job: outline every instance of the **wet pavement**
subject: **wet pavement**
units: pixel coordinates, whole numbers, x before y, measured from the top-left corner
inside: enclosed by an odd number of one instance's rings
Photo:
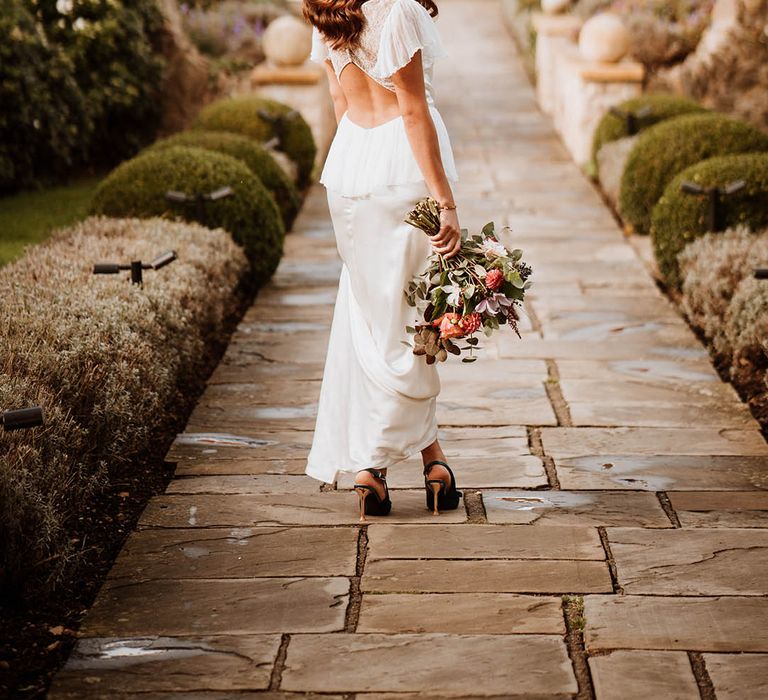
[[[582,176],[538,109],[495,0],[443,0],[439,26],[452,55],[438,67],[438,102],[450,130],[462,179],[457,194],[462,225],[475,229],[492,219],[512,227],[504,242],[524,250],[535,276],[521,340],[506,330],[487,341],[475,365],[441,364],[440,435],[466,497],[466,507],[434,518],[425,507],[418,459],[391,468],[393,514],[360,526],[348,476],[327,491],[304,475],[339,269],[324,193],[318,185],[310,191],[275,278],[247,313],[186,427],[166,457],[178,466],[167,493],[152,499],[85,621],[75,653],[55,681],[51,698],[339,698],[363,700],[453,698],[757,698],[768,681],[768,547],[768,448],[752,418],[731,387],[721,382],[695,336],[657,287],[590,183]]]

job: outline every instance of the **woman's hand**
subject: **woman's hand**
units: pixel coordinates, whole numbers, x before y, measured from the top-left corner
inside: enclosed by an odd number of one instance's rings
[[[458,253],[461,247],[461,233],[457,214],[455,209],[444,209],[440,211],[441,228],[439,232],[433,236],[429,237],[433,247],[433,250],[447,258],[451,258]]]

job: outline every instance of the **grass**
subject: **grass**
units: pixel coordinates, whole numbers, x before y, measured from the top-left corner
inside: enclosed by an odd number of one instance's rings
[[[85,218],[94,192],[101,177],[88,177],[69,184],[38,191],[28,191],[0,198],[0,267],[16,259],[22,255],[26,246],[39,243],[46,239],[53,229],[74,223]]]

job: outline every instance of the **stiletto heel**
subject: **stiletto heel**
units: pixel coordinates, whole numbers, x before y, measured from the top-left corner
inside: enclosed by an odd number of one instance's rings
[[[359,498],[360,518],[359,517],[360,522],[366,522],[365,513],[365,503],[366,499],[370,492],[370,491],[364,488],[359,488],[355,485],[355,490],[357,493]]]
[[[365,515],[383,516],[388,515],[391,510],[391,502],[385,476],[380,470],[369,468],[362,471],[367,471],[383,483],[385,491],[384,498],[381,498],[375,488],[366,484],[355,484],[354,487],[358,494],[360,507],[360,522],[366,522]],[[373,494],[374,499],[368,499],[368,494]]]
[[[424,471],[426,494],[426,506],[433,511],[433,515],[438,515],[440,510],[452,510],[458,507],[462,493],[456,489],[455,477],[449,465],[443,461],[435,460],[425,465]],[[446,485],[445,481],[441,479],[429,479],[428,477],[432,467],[438,464],[446,468],[450,476],[450,485]]]
[[[438,505],[439,495],[444,486],[444,482],[440,481],[429,481],[428,484],[432,491],[433,499],[433,515],[439,515],[439,509]]]

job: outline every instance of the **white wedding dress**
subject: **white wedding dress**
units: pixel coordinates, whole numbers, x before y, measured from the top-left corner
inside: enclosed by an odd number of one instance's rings
[[[406,136],[403,119],[399,117],[372,128],[361,127],[342,115],[319,182],[325,185],[338,249],[343,262],[319,400],[317,419],[305,473],[326,483],[334,482],[338,471],[353,472],[372,467],[385,469],[430,445],[438,437],[435,408],[440,386],[436,365],[429,365],[402,342],[411,340],[404,327],[417,321],[414,309],[406,304],[404,289],[413,276],[422,272],[432,248],[426,235],[403,221],[415,204],[430,194]],[[368,0],[361,6],[367,22],[355,49],[334,50],[328,46],[317,29],[313,30],[312,60],[321,63],[330,59],[337,77],[350,62],[387,89],[394,91],[391,76],[407,64],[419,49],[422,53],[426,97],[438,136],[443,165],[449,181],[458,180],[448,133],[433,100],[432,79],[434,62],[444,51],[432,17],[416,0]]]

